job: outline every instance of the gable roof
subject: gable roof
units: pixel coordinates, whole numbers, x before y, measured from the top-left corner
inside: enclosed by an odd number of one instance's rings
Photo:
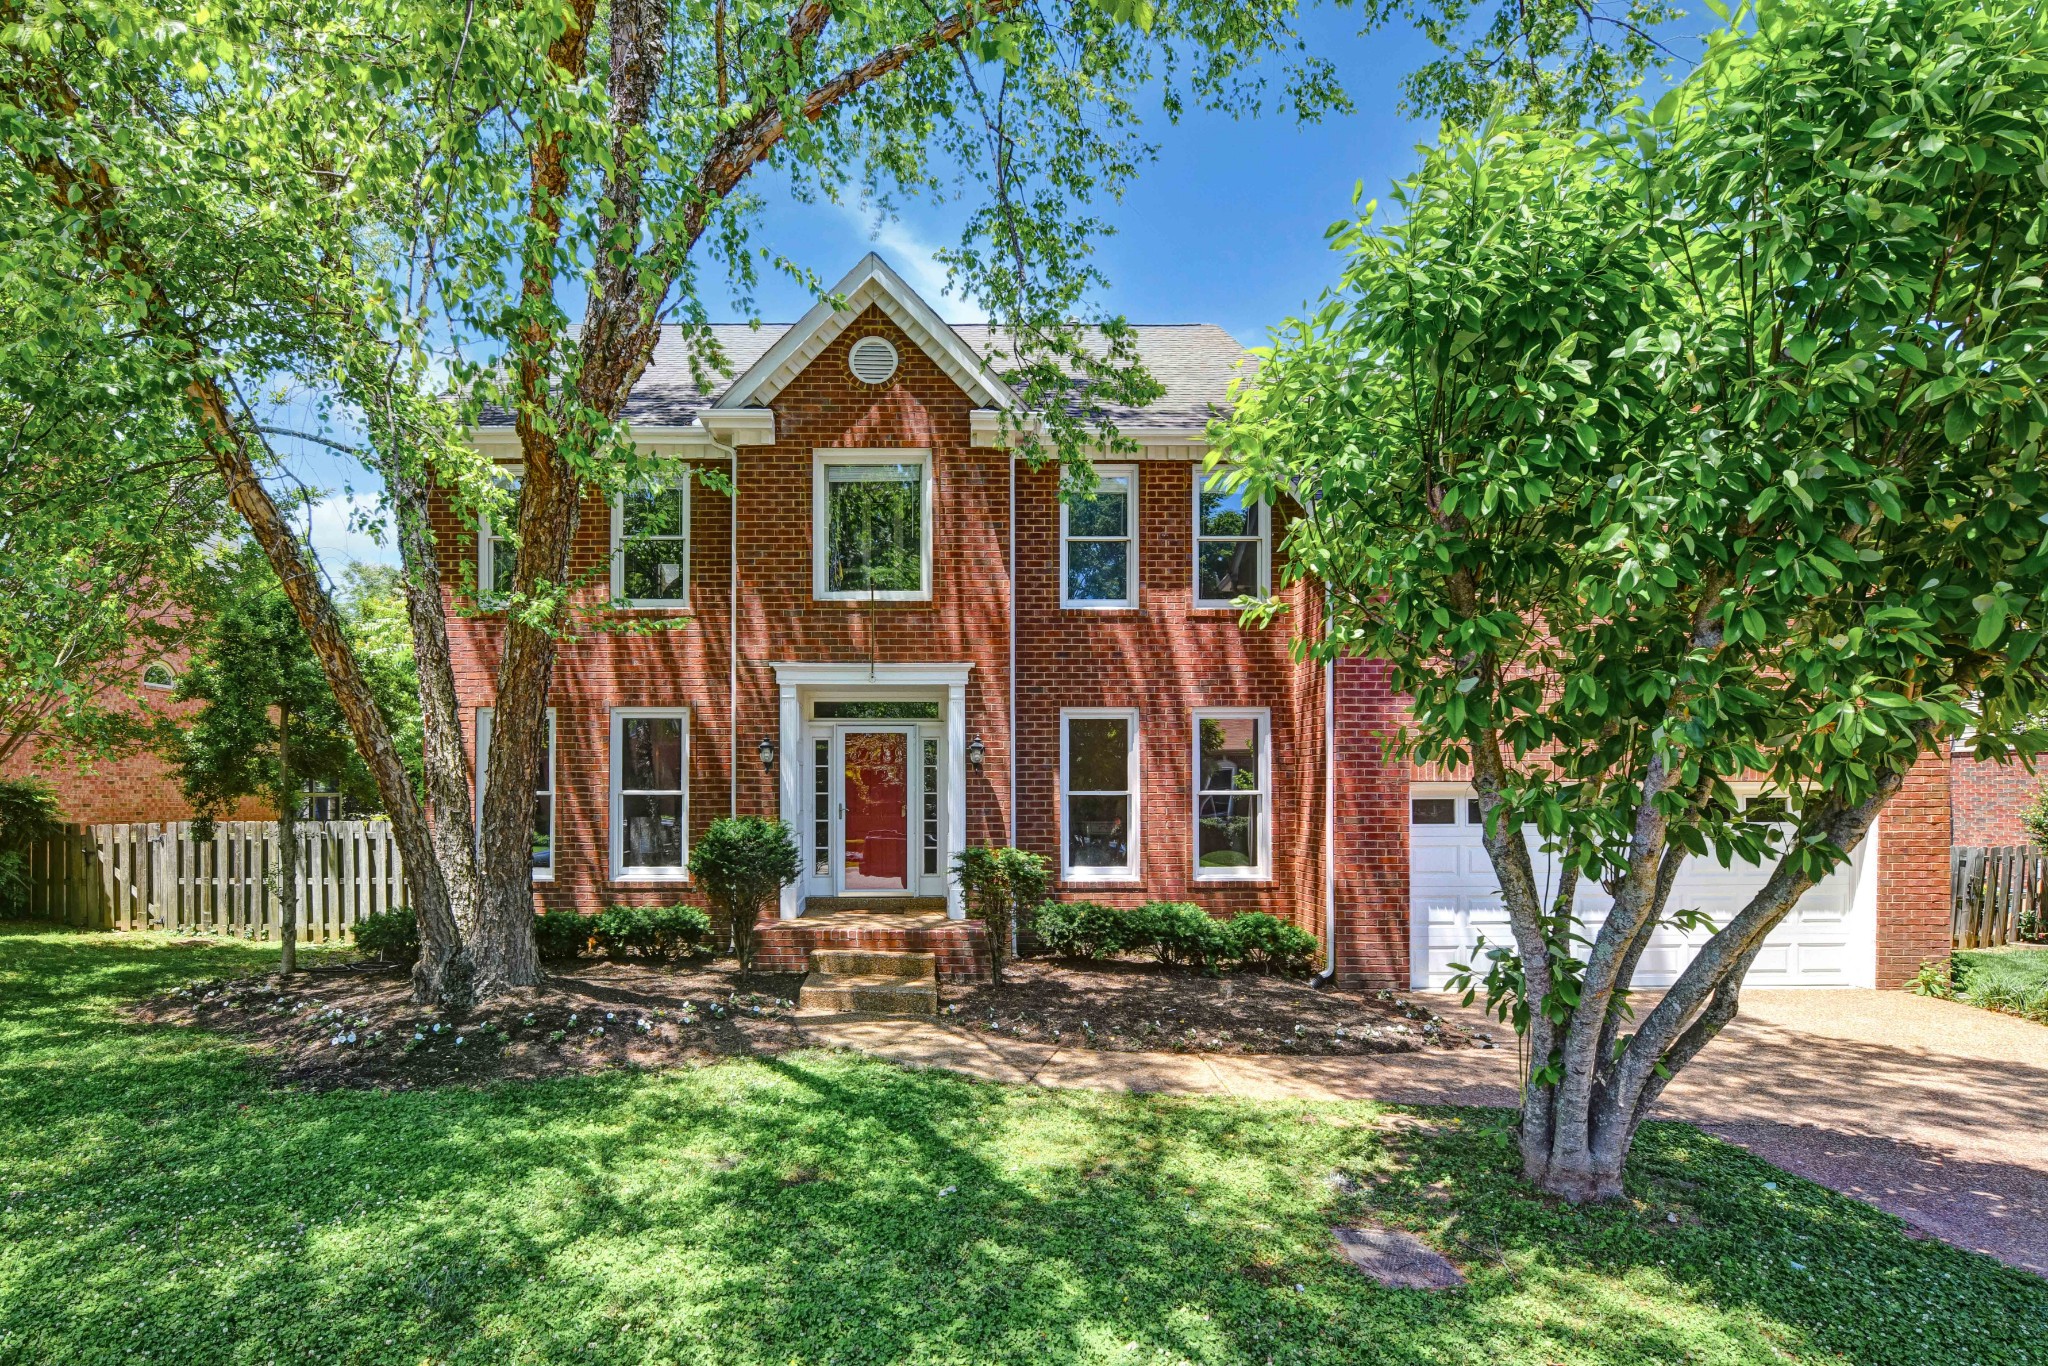
[[[869,253],[833,290],[848,306],[838,311],[821,302],[795,324],[712,323],[706,330],[726,363],[699,382],[691,362],[692,344],[681,327],[664,326],[648,365],[624,406],[622,416],[634,426],[684,428],[713,411],[762,410],[870,305],[882,310],[982,407],[1015,409],[1019,397],[999,372],[1009,352],[1000,329],[987,324],[947,325],[877,254]],[[1140,324],[1131,328],[1139,361],[1165,392],[1144,407],[1102,405],[1110,421],[1127,434],[1192,432],[1226,411],[1229,381],[1252,372],[1255,362],[1231,335],[1214,324]],[[489,407],[479,423],[485,429],[511,426],[510,413]]]

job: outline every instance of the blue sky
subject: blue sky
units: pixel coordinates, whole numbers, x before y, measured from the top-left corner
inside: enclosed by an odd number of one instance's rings
[[[1356,112],[1305,126],[1278,112],[1248,119],[1194,111],[1172,125],[1152,109],[1145,133],[1159,150],[1121,202],[1102,206],[1117,232],[1097,249],[1111,287],[1098,303],[1136,322],[1214,322],[1248,345],[1261,344],[1268,328],[1299,312],[1334,280],[1340,264],[1324,242],[1327,225],[1352,214],[1353,187],[1362,181],[1366,199],[1378,197],[1415,164],[1415,146],[1434,137],[1434,126],[1399,116],[1396,89],[1402,75],[1427,61],[1431,48],[1411,32],[1395,29],[1360,37],[1349,12],[1318,9],[1305,16],[1303,31],[1312,48],[1335,63]],[[938,296],[944,272],[932,262],[932,250],[957,239],[963,205],[907,202],[894,220],[880,223],[855,208],[796,202],[771,187],[758,241],[814,270],[829,285],[869,249],[879,251],[951,321],[979,316],[960,302]],[[309,454],[297,473],[307,482],[330,492],[313,513],[313,543],[332,572],[351,559],[396,561],[395,550],[347,527],[349,506],[342,489],[374,490],[370,475]],[[765,321],[793,321],[815,302],[801,287],[778,276],[763,280],[757,304]],[[1706,23],[1693,18],[1673,24],[1670,46],[1689,55]],[[738,318],[728,307],[713,317]]]

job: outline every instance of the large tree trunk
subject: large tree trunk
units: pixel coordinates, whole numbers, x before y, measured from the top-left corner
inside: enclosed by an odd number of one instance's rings
[[[280,923],[280,975],[289,975],[296,970],[297,869],[297,794],[291,762],[290,739],[290,707],[279,706],[278,768],[279,779],[277,800],[281,849]]]
[[[1621,1199],[1632,1141],[1671,1079],[1736,1017],[1743,978],[1769,935],[1816,881],[1783,858],[1741,912],[1715,933],[1617,1052],[1615,998],[1630,987],[1635,965],[1664,908],[1682,854],[1661,840],[1661,819],[1657,842],[1631,851],[1649,867],[1633,866],[1623,885],[1643,898],[1633,909],[1617,904],[1593,946],[1579,999],[1561,1030],[1546,1030],[1539,1046],[1531,1029],[1532,1063],[1539,1068],[1549,1058],[1558,1072],[1554,1081],[1527,1089],[1519,1143],[1525,1178],[1539,1189],[1572,1203]],[[1903,774],[1884,774],[1870,799],[1853,807],[1829,803],[1813,827],[1848,858],[1860,847],[1881,810],[1903,785]],[[1594,1038],[1598,1045],[1578,1052],[1567,1045],[1574,1036]],[[1520,919],[1528,910],[1514,906],[1510,894],[1510,917]]]

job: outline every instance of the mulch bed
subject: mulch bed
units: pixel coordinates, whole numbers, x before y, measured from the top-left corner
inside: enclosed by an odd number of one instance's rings
[[[294,975],[200,980],[138,1004],[133,1013],[144,1022],[199,1026],[256,1042],[277,1059],[280,1084],[317,1090],[348,1087],[396,1089],[699,1064],[723,1056],[773,1056],[806,1045],[794,1004],[803,978],[792,973],[739,976],[730,960],[665,965],[633,961],[583,960],[568,968],[556,966],[545,984],[494,998],[459,1022],[414,1005],[405,971],[373,961],[320,964]],[[1394,992],[1367,993],[1248,973],[1213,979],[1155,964],[1032,959],[1010,964],[1001,985],[941,984],[941,1023],[1016,1039],[1106,1050],[1351,1055],[1493,1045]]]
[[[1007,965],[1001,985],[941,986],[941,1019],[1022,1040],[1114,1051],[1160,1051],[1347,1056],[1409,1052],[1427,1048],[1492,1047],[1492,1038],[1442,1019],[1421,1003],[1391,991],[1367,992],[1318,985],[1310,981],[1243,972],[1212,978],[1159,964],[1118,960],[1088,962],[1030,957]]]

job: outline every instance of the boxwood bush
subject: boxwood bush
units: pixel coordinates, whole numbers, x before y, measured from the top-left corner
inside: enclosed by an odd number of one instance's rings
[[[572,910],[550,910],[538,916],[535,923],[536,946],[540,957],[545,961],[561,962],[574,960],[589,948],[593,931],[593,919]]]
[[[664,961],[700,952],[711,934],[711,920],[706,912],[694,906],[681,904],[659,907],[614,906],[597,916],[592,927],[595,940],[605,952]]]
[[[375,956],[385,961],[409,967],[417,961],[419,954],[417,917],[411,910],[392,910],[367,916],[352,926],[352,937],[359,952]]]
[[[1132,909],[1115,909],[1095,902],[1044,902],[1033,916],[1033,930],[1041,945],[1053,955],[1093,959],[1146,952],[1162,963],[1219,971],[1245,964],[1285,973],[1300,973],[1312,963],[1319,941],[1296,926],[1265,913],[1246,913],[1227,921],[1215,919],[1193,903],[1153,901]]]

